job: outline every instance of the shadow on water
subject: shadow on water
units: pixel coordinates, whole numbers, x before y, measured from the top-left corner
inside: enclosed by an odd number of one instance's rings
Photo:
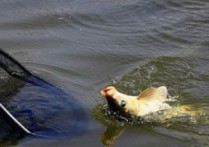
[[[209,96],[208,87],[209,76],[199,72],[197,68],[203,64],[208,64],[208,61],[198,59],[198,60],[191,57],[186,57],[182,58],[178,57],[161,57],[140,66],[119,79],[112,80],[112,85],[116,86],[121,92],[132,95],[138,95],[140,91],[151,86],[159,86],[164,85],[168,87],[169,94],[168,101],[172,107],[172,109],[162,111],[148,115],[142,118],[124,118],[108,109],[107,104],[99,104],[94,110],[95,117],[107,127],[107,129],[102,136],[102,141],[104,144],[113,145],[116,140],[119,139],[123,131],[121,130],[127,130],[133,127],[142,128],[147,128],[152,129],[152,132],[173,138],[181,142],[185,145],[194,145],[207,146],[209,139],[209,133],[203,130],[208,130],[209,124],[209,105],[207,101]]]

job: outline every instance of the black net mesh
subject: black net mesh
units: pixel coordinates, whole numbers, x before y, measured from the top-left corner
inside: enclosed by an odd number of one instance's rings
[[[3,78],[5,84],[0,84],[0,86],[5,87],[2,91],[9,91],[5,95],[3,101],[0,97],[0,101],[13,116],[24,126],[29,130],[39,136],[49,136],[53,137],[58,136],[65,136],[74,137],[78,135],[82,134],[86,131],[87,127],[87,117],[85,116],[85,112],[78,100],[74,98],[71,94],[66,93],[61,89],[31,73],[12,57],[0,48],[0,66],[8,73],[10,78],[13,77],[19,82],[11,81],[12,87],[11,85],[5,86],[9,81]],[[10,132],[10,127],[17,128],[16,125],[9,125],[9,130],[1,130],[1,128],[7,128],[1,125],[8,125],[9,123],[0,122],[0,145],[1,143],[1,137],[8,133],[5,132]],[[0,111],[0,119],[10,120],[10,117],[7,115],[1,117],[2,113]],[[14,84],[21,82],[24,84],[19,84],[13,88]],[[14,133],[12,132],[8,135],[13,135]],[[10,136],[6,140],[10,140]],[[0,95],[2,94],[0,90]],[[7,89],[11,89],[10,91]]]
[[[24,79],[32,75],[31,74],[31,73],[26,69],[18,62],[8,54],[4,51],[1,48],[0,50],[0,67],[2,67],[6,72],[12,76],[13,76],[20,79]]]

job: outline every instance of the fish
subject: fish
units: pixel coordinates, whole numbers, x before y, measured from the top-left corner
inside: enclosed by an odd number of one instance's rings
[[[168,93],[167,88],[164,86],[156,87],[158,88],[152,87],[148,88],[143,91],[138,95],[137,96],[127,95],[120,92],[113,86],[108,86],[101,90],[101,95],[105,98],[106,98],[108,105],[111,110],[120,112],[122,115],[129,116],[133,116],[142,117],[151,113],[167,109],[170,109],[171,107],[167,102],[166,104]]]

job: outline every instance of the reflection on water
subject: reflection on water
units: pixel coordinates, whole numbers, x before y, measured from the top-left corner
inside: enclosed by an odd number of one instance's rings
[[[116,114],[103,105],[101,105],[96,107],[95,113],[95,117],[107,127],[106,131],[101,134],[101,140],[104,145],[113,146],[116,144],[117,140],[120,140],[120,136],[128,129],[134,127],[145,128],[143,127],[151,128],[155,131],[162,135],[169,136],[181,142],[182,141],[187,140],[187,143],[197,145],[202,144],[208,146],[208,133],[204,133],[203,128],[207,129],[209,125],[209,114],[200,109],[193,108],[192,106],[185,105],[177,107],[174,107],[168,110],[161,111],[153,114],[147,115],[142,118],[137,118],[121,119],[121,117]],[[184,130],[184,132],[181,131]]]
[[[122,134],[123,128],[114,126],[108,126],[105,132],[104,133],[103,135],[102,133],[101,140],[104,145],[114,145],[115,140]]]
[[[209,110],[209,94],[208,90],[209,86],[209,58],[208,60],[209,52],[208,32],[209,24],[209,4],[207,0],[180,0],[182,1],[170,0],[159,1],[153,0],[113,0],[47,0],[43,1],[39,0],[0,0],[0,41],[1,47],[5,49],[14,56],[29,69],[36,74],[71,94],[82,104],[82,108],[88,113],[92,127],[88,131],[88,135],[81,136],[74,140],[65,139],[61,142],[55,139],[51,140],[42,140],[30,138],[18,141],[18,145],[23,146],[45,145],[84,146],[87,144],[97,146],[102,146],[101,140],[98,136],[104,133],[101,131],[107,127],[106,121],[117,125],[117,121],[105,117],[101,120],[102,115],[101,111],[95,116],[95,109],[99,103],[106,102],[98,95],[101,88],[109,84],[113,84],[122,92],[129,94],[138,94],[139,91],[151,86],[156,86],[167,85],[171,97],[178,97],[173,105],[190,105],[196,109],[200,109],[206,114],[197,119],[197,123],[191,124],[192,120],[188,117],[180,117],[179,119],[170,121],[172,125],[161,125],[145,124],[137,125],[133,128],[125,127],[121,136],[117,137],[115,144],[117,146],[151,146],[157,144],[163,146],[192,146],[208,146],[209,139],[207,119]],[[17,98],[23,95],[16,89],[25,85],[21,85],[11,85],[6,87],[0,82],[1,87],[0,92],[7,96],[8,100],[15,99],[18,101],[12,101],[14,106],[20,103],[27,105],[32,105],[29,101],[25,102],[23,97],[19,102]],[[54,119],[56,123],[65,120],[61,122],[66,129],[70,120],[66,112]],[[43,104],[41,110],[36,108],[37,112],[41,113],[42,109],[46,111],[48,107]],[[68,104],[59,106],[68,111]],[[37,100],[33,98],[34,108],[37,104]],[[60,131],[54,123],[51,127]],[[113,135],[104,135],[114,139]],[[94,121],[95,117],[102,121]],[[26,84],[25,89],[31,89]],[[109,131],[116,129],[110,127]],[[98,109],[103,110],[100,106]]]

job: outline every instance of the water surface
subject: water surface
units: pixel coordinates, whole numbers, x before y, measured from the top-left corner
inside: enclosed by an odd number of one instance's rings
[[[113,0],[47,0],[43,1],[39,0],[34,1],[30,0],[2,0],[0,3],[0,46],[16,58],[31,71],[72,95],[79,101],[86,112],[89,119],[88,131],[74,138],[63,137],[61,142],[60,139],[40,139],[28,137],[14,142],[20,146],[87,146],[104,146],[105,141],[102,138],[107,128],[106,134],[110,136],[115,136],[115,146],[152,146],[157,144],[160,146],[208,146],[209,139],[207,119],[207,114],[200,119],[195,117],[196,122],[192,123],[190,119],[181,118],[171,121],[165,125],[160,123],[156,125],[152,124],[137,125],[122,127],[108,118],[100,111],[95,114],[95,108],[102,109],[100,106],[105,104],[105,100],[99,94],[100,89],[109,84],[113,84],[125,93],[136,94],[140,91],[150,86],[155,86],[166,85],[171,96],[178,97],[176,101],[180,104],[187,104],[203,109],[206,113],[209,112],[209,94],[208,90],[209,84],[209,34],[209,2],[206,0],[169,0],[160,1],[150,0]],[[18,94],[17,88],[9,86],[10,90],[1,85],[1,91],[8,95],[14,95]],[[6,76],[2,75],[2,79],[6,80]],[[63,122],[63,127],[68,123]]]

